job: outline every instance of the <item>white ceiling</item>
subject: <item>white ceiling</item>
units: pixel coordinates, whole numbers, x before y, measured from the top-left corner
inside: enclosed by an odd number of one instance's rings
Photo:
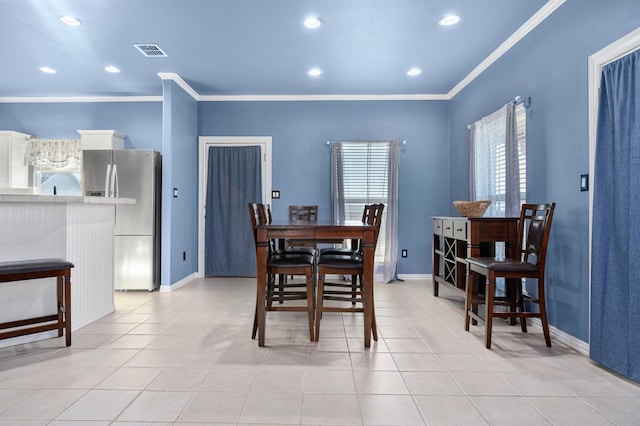
[[[158,74],[191,88],[193,96],[200,99],[222,99],[226,97],[280,98],[287,97],[350,97],[447,99],[560,5],[564,0],[172,0],[0,0],[0,59],[0,100],[29,97],[64,97],[161,96],[162,81]],[[137,43],[156,43],[167,53],[167,57],[147,58],[132,46]],[[441,27],[437,20],[453,12],[463,18],[456,26]],[[325,23],[315,31],[304,27],[303,20],[311,14],[320,17]],[[74,15],[83,23],[77,27],[66,26],[58,19],[63,15]],[[324,70],[320,77],[309,77],[306,72],[314,66]],[[412,78],[405,73],[412,67],[422,68],[422,74]],[[109,74],[103,70],[108,64],[120,68],[121,73]],[[55,74],[45,74],[38,70],[44,65],[58,70]]]

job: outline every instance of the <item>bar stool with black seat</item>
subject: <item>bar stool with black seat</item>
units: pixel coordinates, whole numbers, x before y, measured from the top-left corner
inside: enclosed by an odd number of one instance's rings
[[[317,222],[318,218],[318,205],[289,205],[289,221],[304,221]],[[291,249],[298,250],[304,248],[312,250],[314,255],[317,247],[316,241],[290,239],[285,242],[286,249]]]
[[[290,253],[273,251],[270,244],[269,249],[270,253],[267,260],[267,288],[265,292],[265,300],[256,300],[256,306],[252,334],[252,340],[256,337],[258,325],[257,314],[259,304],[263,303],[266,311],[282,311],[307,312],[308,316],[310,341],[314,341],[314,312],[315,264],[313,256],[305,253]],[[279,275],[301,275],[305,277],[305,283],[303,288],[291,285],[286,285],[281,293],[275,294],[274,290],[275,278]],[[254,232],[254,242],[258,226],[267,224],[267,218],[263,203],[249,203],[250,217]],[[305,300],[305,305],[289,305],[288,302],[298,301]],[[273,305],[274,301],[282,302],[277,305]]]
[[[319,256],[325,255],[362,255],[361,241],[357,239],[352,239],[350,242],[350,246],[321,248],[319,252]],[[372,212],[372,204],[365,204],[363,208],[362,222],[372,225],[375,218]],[[357,279],[362,277],[357,275],[351,275],[351,285],[353,297],[352,300],[352,305],[356,305],[356,293],[363,283]],[[347,287],[350,285],[346,283],[342,286]]]
[[[486,349],[491,347],[493,317],[519,319],[522,331],[527,332],[526,318],[535,317],[540,318],[546,345],[550,348],[551,342],[545,304],[545,268],[547,248],[555,204],[522,204],[518,228],[518,242],[516,248],[518,256],[514,258],[474,257],[468,258],[465,306],[465,330],[469,332],[471,320],[485,323],[485,339]],[[522,290],[522,279],[537,279],[537,295],[525,294]],[[506,295],[496,295],[496,278],[505,278]],[[527,312],[525,302],[539,304],[539,312]],[[481,317],[477,310],[480,305],[485,305],[485,317]],[[495,306],[507,306],[509,311],[495,311]],[[481,290],[484,284],[484,297]]]
[[[283,240],[270,240],[270,254],[304,254],[314,256],[316,255],[315,247],[302,245],[298,246],[288,246]],[[306,287],[306,283],[300,283],[289,281],[287,275],[279,274],[276,281],[276,277],[273,277],[273,285],[269,290],[273,292],[277,291],[278,297],[278,303],[284,303],[284,295],[285,289],[300,288]],[[267,223],[272,223],[272,214],[269,204],[263,204],[266,217]],[[316,219],[317,217],[317,206],[316,208]],[[295,277],[291,276],[291,280]],[[269,301],[273,301],[272,297]]]
[[[323,312],[364,312],[363,285],[355,286],[348,283],[327,281],[327,275],[350,275],[358,277],[362,284],[363,266],[363,253],[334,253],[328,252],[319,256],[317,263],[318,275],[316,297],[315,339],[319,341],[320,323]],[[369,224],[375,226],[375,243],[377,243],[384,208],[384,204],[371,204],[369,213],[371,218]],[[372,331],[375,342],[377,340],[377,326],[375,316],[375,310],[372,306]],[[325,305],[325,301],[334,303]]]

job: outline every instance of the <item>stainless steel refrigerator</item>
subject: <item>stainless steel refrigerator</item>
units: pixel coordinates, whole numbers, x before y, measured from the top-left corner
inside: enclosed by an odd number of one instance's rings
[[[114,234],[114,286],[116,290],[146,290],[151,291],[159,288],[160,283],[161,211],[161,174],[162,162],[160,153],[152,150],[83,150],[82,175],[83,193],[88,196],[98,196],[132,198],[136,200],[135,204],[116,204],[116,222]]]

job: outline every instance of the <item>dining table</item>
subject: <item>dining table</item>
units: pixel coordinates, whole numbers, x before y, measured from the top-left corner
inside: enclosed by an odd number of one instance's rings
[[[371,342],[374,302],[374,261],[376,241],[376,227],[359,220],[343,220],[339,221],[325,220],[312,221],[300,220],[286,220],[275,220],[268,224],[258,225],[256,229],[257,304],[258,342],[259,347],[265,347],[266,294],[267,284],[267,262],[269,254],[269,241],[274,240],[312,240],[318,243],[332,243],[337,240],[352,239],[357,239],[362,241],[363,272],[364,348],[370,348]]]

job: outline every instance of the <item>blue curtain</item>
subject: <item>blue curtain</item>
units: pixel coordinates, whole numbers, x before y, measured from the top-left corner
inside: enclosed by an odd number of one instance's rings
[[[603,67],[598,117],[593,214],[592,255],[591,333],[590,352],[593,360],[635,381],[640,381],[640,118],[640,51],[636,51]]]
[[[210,147],[208,155],[208,167],[205,228],[205,276],[256,276],[255,242],[249,215],[248,202],[262,202],[261,185],[261,155],[259,146],[246,146],[242,147]]]

